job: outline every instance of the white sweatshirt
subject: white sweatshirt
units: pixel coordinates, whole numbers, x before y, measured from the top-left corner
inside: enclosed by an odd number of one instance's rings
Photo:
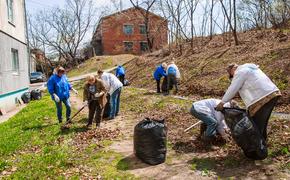
[[[198,101],[193,103],[194,109],[197,111],[201,113],[206,114],[212,117],[217,120],[218,125],[217,127],[217,131],[222,134],[222,132],[223,134],[226,128],[227,130],[227,126],[224,119],[224,115],[219,111],[217,111],[216,112],[215,107],[222,101],[218,99],[203,99],[205,100]],[[226,107],[230,107],[230,103],[227,103],[223,106]]]
[[[104,72],[101,77],[101,78],[104,82],[105,86],[108,91],[108,92],[111,96],[118,88],[123,87],[123,85],[115,75],[111,73]]]
[[[168,73],[168,69],[171,67],[175,69],[176,71],[176,78],[179,79],[181,78],[181,76],[180,72],[178,68],[175,64],[172,64],[168,65],[166,72],[167,75]]]
[[[253,64],[243,64],[245,65],[238,66],[238,67],[234,75],[232,82],[222,99],[222,102],[229,102],[239,91],[239,93],[247,108],[260,100],[268,95],[269,95],[274,92],[279,90],[275,84],[261,71],[257,65]]]

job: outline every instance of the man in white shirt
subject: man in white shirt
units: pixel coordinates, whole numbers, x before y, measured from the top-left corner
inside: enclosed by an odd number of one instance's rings
[[[223,110],[223,105],[233,99],[238,92],[239,94],[245,104],[250,116],[253,120],[257,126],[262,136],[267,140],[267,129],[268,121],[270,117],[272,111],[278,100],[281,95],[280,91],[274,83],[260,70],[259,66],[252,64],[248,63],[243,65],[232,64],[228,66],[227,71],[232,81],[230,86],[223,97],[222,100],[217,107],[217,110]]]
[[[203,122],[206,126],[207,127],[205,132],[201,136],[202,140],[207,141],[211,141],[215,138],[217,133],[219,133],[226,141],[227,137],[226,131],[227,127],[227,126],[224,119],[224,115],[220,112],[215,110],[215,107],[222,101],[218,99],[205,99],[203,100],[194,102],[192,105],[191,112],[192,115]],[[223,106],[227,107],[231,107],[231,103],[227,103]]]
[[[118,115],[120,107],[120,98],[121,92],[123,85],[121,82],[114,74],[110,73],[104,72],[101,70],[98,71],[99,78],[101,78],[104,82],[110,96],[110,113],[109,118],[110,120],[113,119]]]

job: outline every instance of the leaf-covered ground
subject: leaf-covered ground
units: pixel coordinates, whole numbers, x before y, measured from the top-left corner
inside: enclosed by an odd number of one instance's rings
[[[252,161],[244,157],[239,148],[232,142],[225,145],[216,145],[209,149],[196,139],[199,129],[195,128],[187,134],[183,133],[184,129],[197,121],[188,112],[192,102],[188,100],[177,99],[171,96],[164,96],[127,86],[122,92],[121,107],[121,115],[112,121],[102,121],[100,130],[95,128],[89,130],[85,128],[87,113],[87,109],[82,112],[73,122],[69,129],[62,130],[56,119],[54,103],[46,96],[40,101],[32,102],[18,114],[8,121],[0,125],[0,179],[140,179],[184,179],[207,179],[228,178],[239,179],[243,178],[262,179],[286,179],[290,177],[289,150],[289,121],[280,119],[272,118],[269,124],[269,157],[263,161]],[[134,156],[133,149],[133,130],[135,125],[145,117],[165,118],[168,129],[168,150],[166,162],[156,166],[149,166],[143,163]],[[80,97],[71,97],[74,110],[82,106]]]
[[[183,50],[182,54],[178,51],[179,47],[171,46],[172,52],[168,53],[168,48],[139,57],[129,62],[125,67],[128,70],[126,76],[134,87],[145,88],[155,90],[156,85],[152,75],[157,66],[164,62],[168,63],[174,60],[180,70],[181,74],[180,88],[179,95],[186,96],[193,96],[197,95],[221,98],[230,83],[225,69],[228,64],[235,63],[241,64],[248,63],[255,63],[270,77],[279,88],[284,96],[279,100],[280,108],[276,111],[283,112],[290,112],[290,38],[289,30],[284,33],[288,38],[286,41],[280,42],[279,37],[280,32],[277,30],[264,30],[262,31],[249,31],[237,34],[242,43],[238,46],[228,46],[229,42],[224,39],[222,35],[215,35],[211,41],[206,38],[204,39],[198,38],[194,40],[195,44],[193,48],[190,47],[190,43],[185,42],[182,46]]]

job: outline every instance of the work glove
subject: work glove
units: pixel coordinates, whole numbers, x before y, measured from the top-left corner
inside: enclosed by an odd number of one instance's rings
[[[216,111],[222,111],[224,109],[223,105],[224,107],[224,103],[222,102],[220,102],[215,108]]]
[[[60,98],[54,93],[53,95],[55,102],[59,103],[60,102]]]
[[[72,88],[72,90],[77,96],[78,92],[76,89]]]
[[[83,107],[84,106],[88,105],[88,101],[86,99],[83,103]]]
[[[98,98],[102,96],[103,94],[104,96],[104,92],[99,92],[101,93],[97,93],[94,95],[96,99],[97,98]]]

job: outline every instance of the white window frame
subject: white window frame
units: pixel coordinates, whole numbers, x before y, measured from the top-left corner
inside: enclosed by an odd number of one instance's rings
[[[7,6],[7,12],[8,18],[8,22],[14,24],[14,0],[6,0]]]
[[[13,74],[18,75],[19,73],[20,68],[19,57],[19,51],[17,49],[11,48],[12,65],[12,68]]]

